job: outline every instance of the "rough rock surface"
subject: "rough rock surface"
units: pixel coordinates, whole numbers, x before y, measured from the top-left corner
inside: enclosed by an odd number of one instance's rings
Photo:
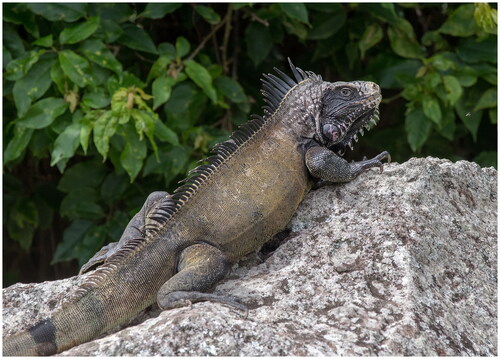
[[[372,169],[349,184],[325,187],[310,193],[289,225],[286,240],[264,263],[242,263],[216,291],[239,297],[249,308],[248,317],[217,303],[201,303],[160,313],[157,309],[146,313],[131,326],[100,339],[72,348],[62,354],[71,356],[88,355],[192,355],[196,356],[281,355],[454,355],[497,356],[497,171],[462,161],[456,163],[434,158],[424,158],[386,166],[383,175]],[[3,317],[4,334],[21,330],[56,309],[82,279],[74,277],[66,280],[36,284],[18,284],[4,290]]]

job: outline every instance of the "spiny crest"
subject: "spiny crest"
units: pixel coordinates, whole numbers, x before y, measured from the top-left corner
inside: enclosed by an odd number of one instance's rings
[[[106,259],[105,263],[101,265],[94,270],[90,274],[75,292],[69,303],[82,297],[89,291],[97,286],[101,282],[111,273],[116,270],[123,260],[134,252],[140,249],[145,242],[144,238],[135,238],[133,239],[129,239],[121,248]]]
[[[321,76],[309,71],[305,72],[299,68],[294,66],[290,59],[288,57],[289,64],[295,79],[294,80],[280,70],[276,68],[273,69],[278,73],[280,77],[272,74],[263,74],[261,93],[266,104],[263,108],[265,115],[268,116],[272,115],[277,109],[291,89],[303,81],[309,79],[317,81],[322,81]]]

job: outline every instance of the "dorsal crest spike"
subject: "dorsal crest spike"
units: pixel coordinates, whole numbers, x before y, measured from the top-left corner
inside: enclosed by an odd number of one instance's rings
[[[290,58],[288,58],[288,61],[293,74],[297,82],[300,82],[307,78],[303,72],[303,71],[298,68],[294,65],[293,64]],[[304,74],[304,76],[301,75]]]

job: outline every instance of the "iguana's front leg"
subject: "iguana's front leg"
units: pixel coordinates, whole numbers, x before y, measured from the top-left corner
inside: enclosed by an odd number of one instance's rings
[[[221,280],[225,277],[230,270],[231,265],[224,253],[218,249],[208,244],[202,244],[196,244],[184,249],[180,256],[178,267],[178,272],[167,281],[160,289],[157,295],[157,300],[158,304],[161,309],[169,309],[184,306],[188,304],[203,301],[213,301],[222,303],[236,308],[242,310],[246,310],[245,306],[237,302],[234,297],[224,296],[204,292],[211,289]]]
[[[357,162],[348,162],[334,152],[324,147],[316,146],[308,149],[305,155],[305,161],[311,175],[321,180],[317,185],[322,185],[328,183],[348,182],[356,178],[359,174],[367,169],[374,167],[379,167],[382,172],[383,165],[382,160],[387,159],[390,163],[390,154],[386,151],[383,152],[371,159],[367,159]]]
[[[130,221],[124,231],[119,241],[110,243],[104,246],[86,263],[81,268],[79,274],[84,273],[93,268],[105,262],[105,260],[123,246],[128,240],[142,237],[144,235],[142,231],[145,223],[145,219],[147,215],[154,207],[157,202],[165,198],[168,194],[167,192],[157,191],[149,195],[141,209]]]

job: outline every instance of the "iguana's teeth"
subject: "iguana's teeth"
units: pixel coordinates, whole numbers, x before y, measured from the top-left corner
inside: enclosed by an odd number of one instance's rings
[[[359,134],[360,132],[361,136],[364,136],[364,132],[363,128],[360,128],[358,132]]]

